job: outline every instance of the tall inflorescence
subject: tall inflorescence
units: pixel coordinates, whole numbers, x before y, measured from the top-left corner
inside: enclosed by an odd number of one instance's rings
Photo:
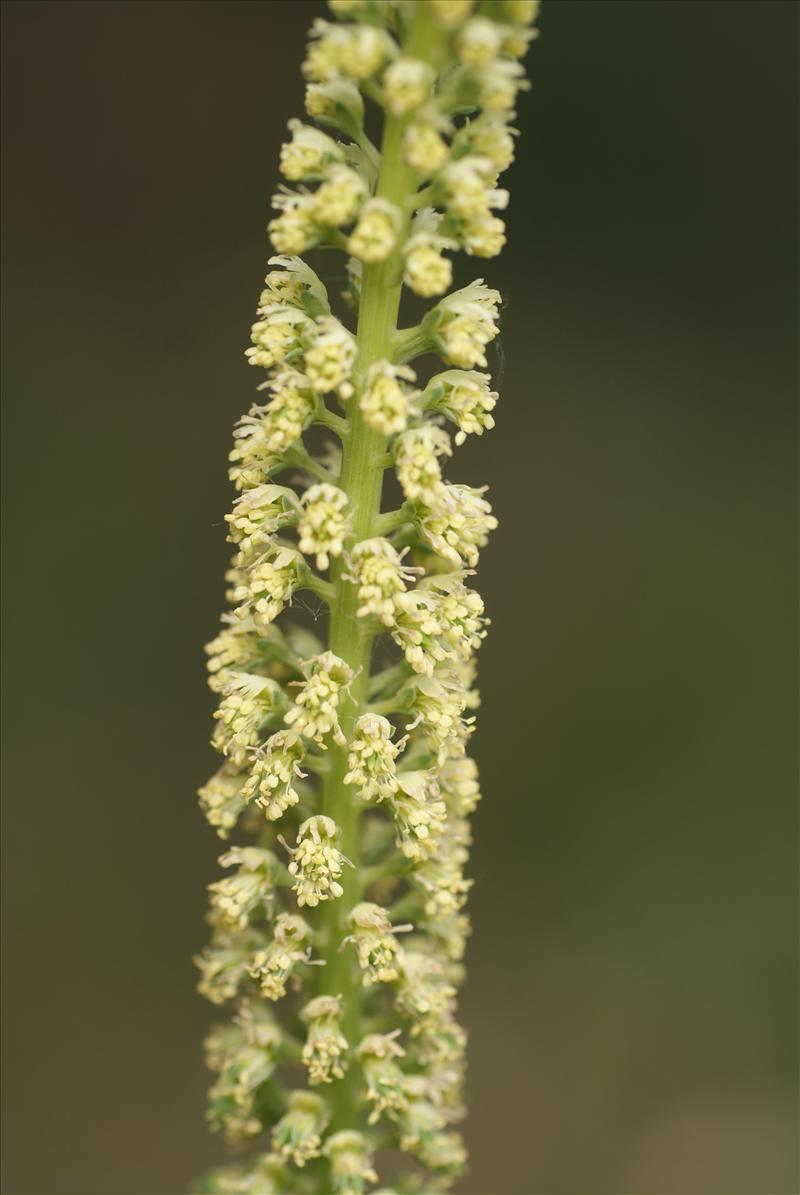
[[[246,356],[263,375],[262,397],[236,427],[229,472],[238,494],[226,519],[234,554],[228,577],[229,611],[207,653],[211,687],[218,699],[212,742],[223,761],[199,795],[205,815],[223,840],[238,835],[220,859],[225,874],[210,886],[211,941],[198,960],[201,993],[230,1013],[209,1035],[210,1120],[248,1159],[208,1175],[201,1190],[246,1195],[359,1195],[377,1183],[384,1150],[401,1152],[407,1161],[397,1174],[396,1153],[387,1153],[394,1192],[445,1192],[466,1164],[461,1134],[465,1034],[455,1015],[465,942],[471,814],[479,797],[476,766],[466,752],[475,721],[474,657],[488,622],[471,577],[495,520],[484,489],[444,479],[455,447],[493,427],[496,398],[487,369],[487,348],[497,335],[500,295],[481,279],[453,290],[451,252],[491,259],[502,250],[507,194],[497,182],[514,157],[514,100],[525,83],[521,60],[534,33],[535,0],[330,0],[335,22],[314,21],[305,67],[307,123],[291,120],[269,232],[274,250]],[[337,302],[301,254],[324,249],[346,254],[331,274],[348,282]],[[317,606],[315,632],[279,618],[302,590],[304,608]],[[383,479],[393,468],[400,502],[382,510]],[[379,149],[364,130],[366,108],[382,129]]]

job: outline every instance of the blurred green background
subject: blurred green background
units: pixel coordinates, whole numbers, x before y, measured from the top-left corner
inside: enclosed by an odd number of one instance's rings
[[[778,2],[547,0],[529,63],[534,87],[519,103],[520,158],[511,171],[510,250],[480,268],[508,300],[498,363],[502,396],[496,433],[462,449],[450,475],[491,486],[501,526],[483,557],[480,581],[495,626],[482,658],[483,706],[476,746],[486,793],[477,817],[470,978],[462,1006],[472,1037],[467,1195],[789,1195],[797,1190],[795,679],[795,415],[796,5]],[[195,993],[191,956],[204,939],[204,893],[219,847],[195,806],[194,791],[213,767],[201,644],[213,634],[221,604],[228,435],[256,385],[242,357],[268,251],[264,232],[286,120],[301,113],[304,31],[323,6],[309,2],[9,2],[5,3],[5,90],[5,1191],[12,1195],[174,1195],[225,1150],[205,1133],[201,1039],[211,1013]]]

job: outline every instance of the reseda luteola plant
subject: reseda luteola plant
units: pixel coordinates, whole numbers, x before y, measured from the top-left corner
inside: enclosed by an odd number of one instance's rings
[[[210,1095],[209,1121],[235,1144],[251,1147],[250,1160],[209,1174],[202,1190],[254,1195],[359,1195],[377,1182],[378,1150],[400,1149],[409,1163],[393,1180],[395,1192],[445,1192],[465,1166],[465,1148],[454,1126],[463,1116],[464,1033],[455,1016],[465,941],[469,820],[479,796],[476,766],[466,753],[476,709],[474,654],[485,634],[484,604],[468,582],[495,521],[483,489],[443,480],[442,463],[465,438],[491,429],[497,396],[486,371],[486,347],[497,336],[500,295],[480,280],[452,292],[451,249],[488,259],[501,251],[507,193],[496,185],[514,153],[513,109],[536,14],[535,0],[330,0],[336,23],[315,21],[305,65],[307,113],[317,126],[293,121],[279,161],[284,179],[268,231],[275,249],[246,356],[264,376],[264,399],[236,427],[230,474],[238,495],[226,519],[235,554],[228,577],[231,610],[208,650],[211,689],[219,696],[213,740],[224,762],[199,795],[207,818],[223,839],[238,828],[252,837],[220,857],[227,875],[210,886],[212,941],[199,959],[201,993],[233,1014],[209,1034],[206,1060],[216,1076]],[[348,282],[337,315],[323,281],[298,255],[313,249],[343,251]],[[326,643],[305,628],[275,621],[301,589],[328,612]],[[416,325],[397,327],[402,289],[431,302]],[[403,499],[396,509],[382,511],[383,474],[393,467]],[[380,150],[365,133],[365,101],[383,115]],[[414,362],[427,356],[444,362],[424,384]]]

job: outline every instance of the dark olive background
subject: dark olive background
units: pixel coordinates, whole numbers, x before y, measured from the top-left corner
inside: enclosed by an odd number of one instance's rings
[[[795,273],[797,8],[791,3],[547,0],[530,62],[533,88],[519,103],[520,158],[511,171],[510,248],[480,269],[506,296],[497,432],[461,450],[450,475],[490,484],[501,526],[481,562],[480,584],[495,625],[482,657],[483,706],[476,748],[486,788],[477,823],[470,978],[462,1008],[471,1033],[469,1195],[786,1195],[797,1190],[795,691]],[[5,917],[5,1191],[15,1193],[174,1195],[224,1150],[205,1133],[201,1040],[210,1012],[195,994],[191,956],[203,940],[204,891],[218,847],[196,808],[193,792],[213,766],[201,644],[212,634],[221,602],[228,432],[256,385],[242,357],[267,254],[264,230],[285,122],[303,109],[299,62],[316,3],[59,2],[5,3]]]

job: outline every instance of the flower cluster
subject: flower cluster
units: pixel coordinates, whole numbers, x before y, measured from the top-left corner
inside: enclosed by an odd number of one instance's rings
[[[298,441],[314,413],[316,401],[308,378],[288,367],[266,384],[273,396],[265,406],[255,405],[240,421],[234,431],[234,445],[229,455],[231,465],[228,475],[238,490],[250,489],[264,483],[271,473],[279,468],[284,458]]]
[[[407,366],[395,365],[383,359],[370,366],[359,402],[360,408],[367,424],[381,435],[389,436],[404,430],[414,409],[415,392],[409,391],[402,382],[414,383],[416,374]]]
[[[258,744],[260,731],[267,724],[283,695],[274,681],[267,677],[240,673],[231,673],[223,692],[222,698],[214,715],[216,724],[212,744],[235,765],[240,766],[249,758],[249,751]]]
[[[311,929],[301,916],[282,912],[275,918],[272,941],[254,955],[249,967],[249,975],[259,982],[261,994],[269,1000],[280,1000],[286,993],[286,985],[297,964],[309,961],[310,949],[308,945],[312,936]]]
[[[233,612],[238,619],[252,619],[253,627],[262,632],[266,630],[291,600],[294,590],[298,585],[303,565],[301,554],[289,547],[279,546],[253,562],[251,566],[243,575],[240,583],[235,585],[232,591],[232,599],[239,604]]]
[[[341,489],[326,483],[311,486],[303,498],[303,511],[298,528],[300,549],[304,553],[315,556],[317,568],[328,569],[331,557],[341,556],[348,533],[347,496]]]
[[[256,1010],[250,1005],[244,1005],[233,1025],[221,1025],[211,1032],[206,1042],[206,1058],[209,1069],[216,1072],[218,1077],[210,1091],[208,1119],[213,1129],[222,1129],[233,1142],[259,1134],[262,1122],[256,1113],[259,1095],[271,1078],[276,1066],[281,1046],[281,1034],[269,1015],[262,1009]]]
[[[322,746],[327,735],[331,735],[340,746],[346,742],[339,724],[339,713],[341,704],[353,675],[349,665],[331,652],[326,652],[302,664],[302,668],[306,678],[292,708],[285,714],[285,720],[297,733]]]
[[[306,120],[290,120],[268,232],[274,246],[245,357],[259,373],[261,398],[235,426],[228,472],[236,494],[225,524],[234,555],[226,579],[230,608],[207,650],[209,685],[217,702],[212,740],[222,764],[199,792],[201,808],[218,836],[235,842],[219,860],[226,873],[209,886],[210,942],[197,958],[200,992],[217,1006],[232,1005],[230,1018],[208,1035],[209,1121],[237,1146],[253,1142],[253,1155],[208,1175],[201,1190],[226,1195],[362,1195],[377,1182],[377,1148],[403,1151],[413,1160],[396,1189],[446,1192],[464,1167],[466,1150],[455,1127],[462,1117],[466,1038],[456,1012],[468,923],[470,819],[480,795],[476,766],[466,751],[476,721],[475,658],[489,623],[470,576],[496,522],[484,490],[458,481],[458,447],[493,428],[497,402],[488,367],[499,328],[500,294],[481,278],[452,291],[454,254],[490,259],[503,249],[508,195],[499,177],[515,157],[515,100],[526,84],[521,61],[534,34],[537,0],[330,0],[332,19],[314,21],[304,65]],[[333,310],[326,285],[300,255],[317,248],[345,253],[330,278],[347,278],[346,304]],[[396,325],[404,288],[424,314],[409,328]],[[400,504],[384,499],[384,475],[393,468]],[[370,138],[382,120],[381,146]]]
[[[344,778],[344,783],[356,786],[362,799],[380,801],[385,797],[391,797],[398,789],[395,760],[403,744],[392,742],[393,729],[390,722],[381,715],[369,713],[361,716],[355,724],[355,736],[350,746],[348,758],[348,771]]]
[[[319,1156],[322,1142],[321,1134],[328,1125],[329,1115],[325,1101],[315,1093],[303,1090],[290,1093],[287,1111],[275,1127],[273,1134],[273,1142],[277,1152],[284,1158],[301,1169],[310,1160]]]
[[[492,515],[490,503],[483,497],[483,489],[475,489],[466,485],[444,484],[437,490],[431,503],[422,505],[420,512],[420,524],[423,534],[435,552],[457,567],[463,564],[473,567],[478,563],[480,549],[485,546],[489,534],[497,525],[497,519]]]
[[[441,411],[458,429],[454,438],[457,445],[463,444],[469,434],[481,435],[484,431],[494,427],[494,420],[491,414],[497,402],[498,395],[489,389],[490,381],[488,375],[475,371],[449,370],[436,375],[427,385],[424,396],[431,409]]]
[[[252,769],[241,790],[244,800],[252,800],[263,809],[270,822],[281,818],[287,810],[299,802],[299,794],[295,787],[296,779],[306,777],[300,766],[305,754],[304,741],[291,731],[277,731],[267,741],[265,745],[254,750]]]
[[[325,1153],[330,1162],[332,1195],[361,1195],[366,1190],[365,1183],[377,1181],[377,1174],[372,1165],[372,1151],[364,1134],[355,1130],[346,1129],[338,1132],[328,1138],[325,1147]]]
[[[366,987],[376,983],[390,983],[398,978],[397,964],[399,953],[399,946],[395,937],[397,931],[406,927],[393,927],[387,911],[377,904],[362,902],[353,908],[348,921],[352,930],[351,937],[363,975],[363,982]]]
[[[220,858],[221,865],[225,867],[237,866],[237,873],[209,885],[212,896],[212,907],[218,914],[219,922],[231,929],[242,929],[249,924],[254,911],[265,906],[272,894],[272,878],[274,874],[276,859],[268,849],[249,847],[234,847]]]
[[[346,1058],[348,1042],[341,1032],[339,1024],[341,1015],[341,998],[323,995],[313,999],[303,1010],[303,1018],[308,1024],[308,1034],[302,1053],[302,1059],[308,1070],[310,1084],[331,1083],[335,1078],[342,1078],[347,1065]]]
[[[373,615],[389,628],[393,625],[396,617],[396,602],[399,595],[405,592],[407,582],[413,579],[413,574],[402,567],[402,559],[396,548],[385,538],[378,537],[358,542],[352,553],[354,579],[358,594],[358,617]]]
[[[339,881],[346,858],[335,845],[338,834],[336,823],[330,818],[322,815],[316,815],[303,823],[298,830],[297,844],[288,870],[295,879],[293,888],[297,895],[297,905],[314,907],[321,902],[341,896],[344,889]]]
[[[405,1076],[396,1060],[405,1056],[405,1052],[395,1039],[399,1033],[399,1029],[390,1035],[373,1034],[364,1039],[360,1044],[357,1051],[366,1082],[366,1097],[372,1108],[369,1117],[369,1123],[376,1123],[383,1114],[395,1120],[407,1105],[404,1089]]]

